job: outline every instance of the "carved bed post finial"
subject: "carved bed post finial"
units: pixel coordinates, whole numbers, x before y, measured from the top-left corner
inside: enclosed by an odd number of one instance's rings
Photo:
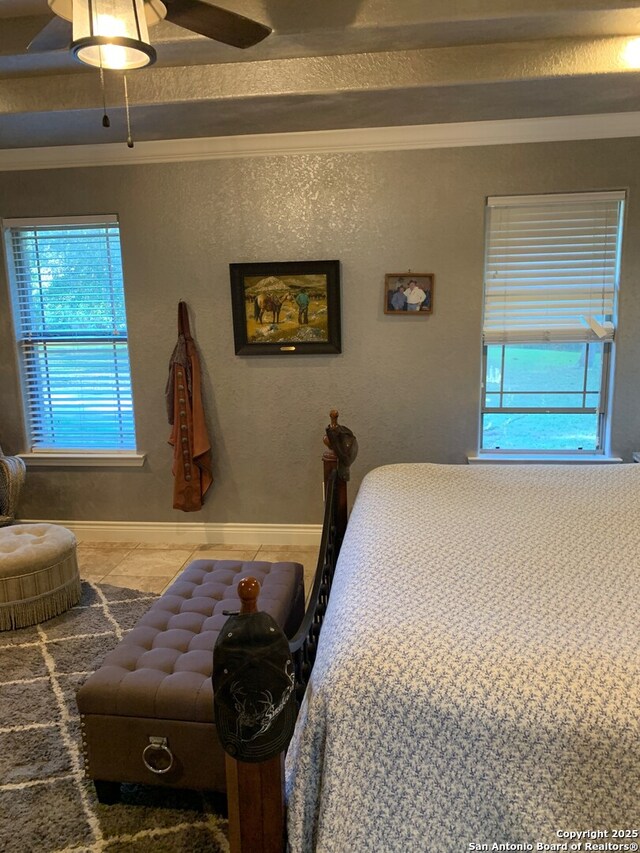
[[[237,587],[238,595],[241,601],[241,615],[249,614],[257,612],[257,600],[260,590],[260,584],[256,578],[249,576],[240,580]]]
[[[325,431],[323,442],[326,448],[323,454],[324,480],[324,492],[326,498],[329,479],[333,471],[337,469],[338,475],[336,486],[336,521],[338,532],[338,541],[341,542],[346,528],[348,515],[347,500],[347,490],[346,481],[348,477],[348,469],[343,469],[339,458],[332,446],[332,440],[339,435],[342,431],[351,434],[350,430],[338,424],[339,410],[333,409],[329,412],[330,422]]]
[[[330,445],[326,432],[323,438],[323,442],[328,450],[324,450],[323,459],[334,462],[335,462],[337,467],[337,457]],[[333,430],[337,428],[338,424],[338,419],[339,413],[337,409],[332,409],[329,414],[330,418],[330,424],[327,428],[327,430],[331,429]]]
[[[325,452],[324,459],[332,461],[337,458],[337,470],[339,478],[346,481],[350,479],[350,467],[357,457],[358,451],[358,442],[352,431],[347,427],[338,423],[338,411],[334,408],[330,413],[331,424],[325,430],[324,442],[331,454]]]
[[[337,421],[339,413],[337,409],[332,409],[329,414],[330,418],[330,423],[327,427],[323,438],[323,442],[326,448],[323,453],[325,492],[326,495],[326,488],[327,480],[332,470],[337,468],[338,460],[337,455],[331,447],[327,434],[328,430],[337,428]]]

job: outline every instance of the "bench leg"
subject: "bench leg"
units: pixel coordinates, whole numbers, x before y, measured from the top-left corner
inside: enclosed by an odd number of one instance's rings
[[[100,803],[106,805],[112,805],[120,802],[120,783],[111,781],[99,780],[94,780],[94,784],[97,797]]]

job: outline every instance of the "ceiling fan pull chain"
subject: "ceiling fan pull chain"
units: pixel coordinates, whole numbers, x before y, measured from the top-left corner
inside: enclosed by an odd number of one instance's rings
[[[110,127],[110,120],[107,114],[106,105],[105,85],[104,78],[104,71],[102,63],[102,60],[100,60],[100,81],[103,105],[103,114],[102,123],[103,127],[108,128]],[[100,54],[101,57],[101,51]]]
[[[129,102],[127,82],[126,74],[123,74],[124,87],[125,105],[126,116],[127,126],[127,145],[130,149],[134,147],[134,143],[132,139],[131,130],[130,117]]]

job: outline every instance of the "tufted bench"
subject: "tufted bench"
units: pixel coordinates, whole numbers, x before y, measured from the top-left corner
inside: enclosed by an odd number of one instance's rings
[[[227,618],[222,610],[240,610],[237,588],[238,580],[251,574],[262,584],[257,606],[270,614],[290,637],[296,632],[304,613],[303,567],[296,563],[197,560],[191,564],[105,659],[103,665],[86,681],[77,694],[87,775],[94,780],[101,802],[113,802],[118,798],[120,781],[216,791],[225,791],[225,757],[215,732],[211,676],[214,643]]]
[[[0,630],[10,630],[29,626],[52,618],[67,610],[79,601],[81,594],[81,586],[76,557],[76,540],[73,533],[60,525],[41,523],[17,524],[0,529]]]

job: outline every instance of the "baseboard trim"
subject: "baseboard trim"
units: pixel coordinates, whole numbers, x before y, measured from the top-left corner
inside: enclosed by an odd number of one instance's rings
[[[318,524],[297,525],[184,522],[127,522],[81,521],[50,519],[20,519],[20,523],[49,523],[61,525],[72,531],[80,542],[124,542],[194,544],[300,545],[319,545],[322,527]]]

